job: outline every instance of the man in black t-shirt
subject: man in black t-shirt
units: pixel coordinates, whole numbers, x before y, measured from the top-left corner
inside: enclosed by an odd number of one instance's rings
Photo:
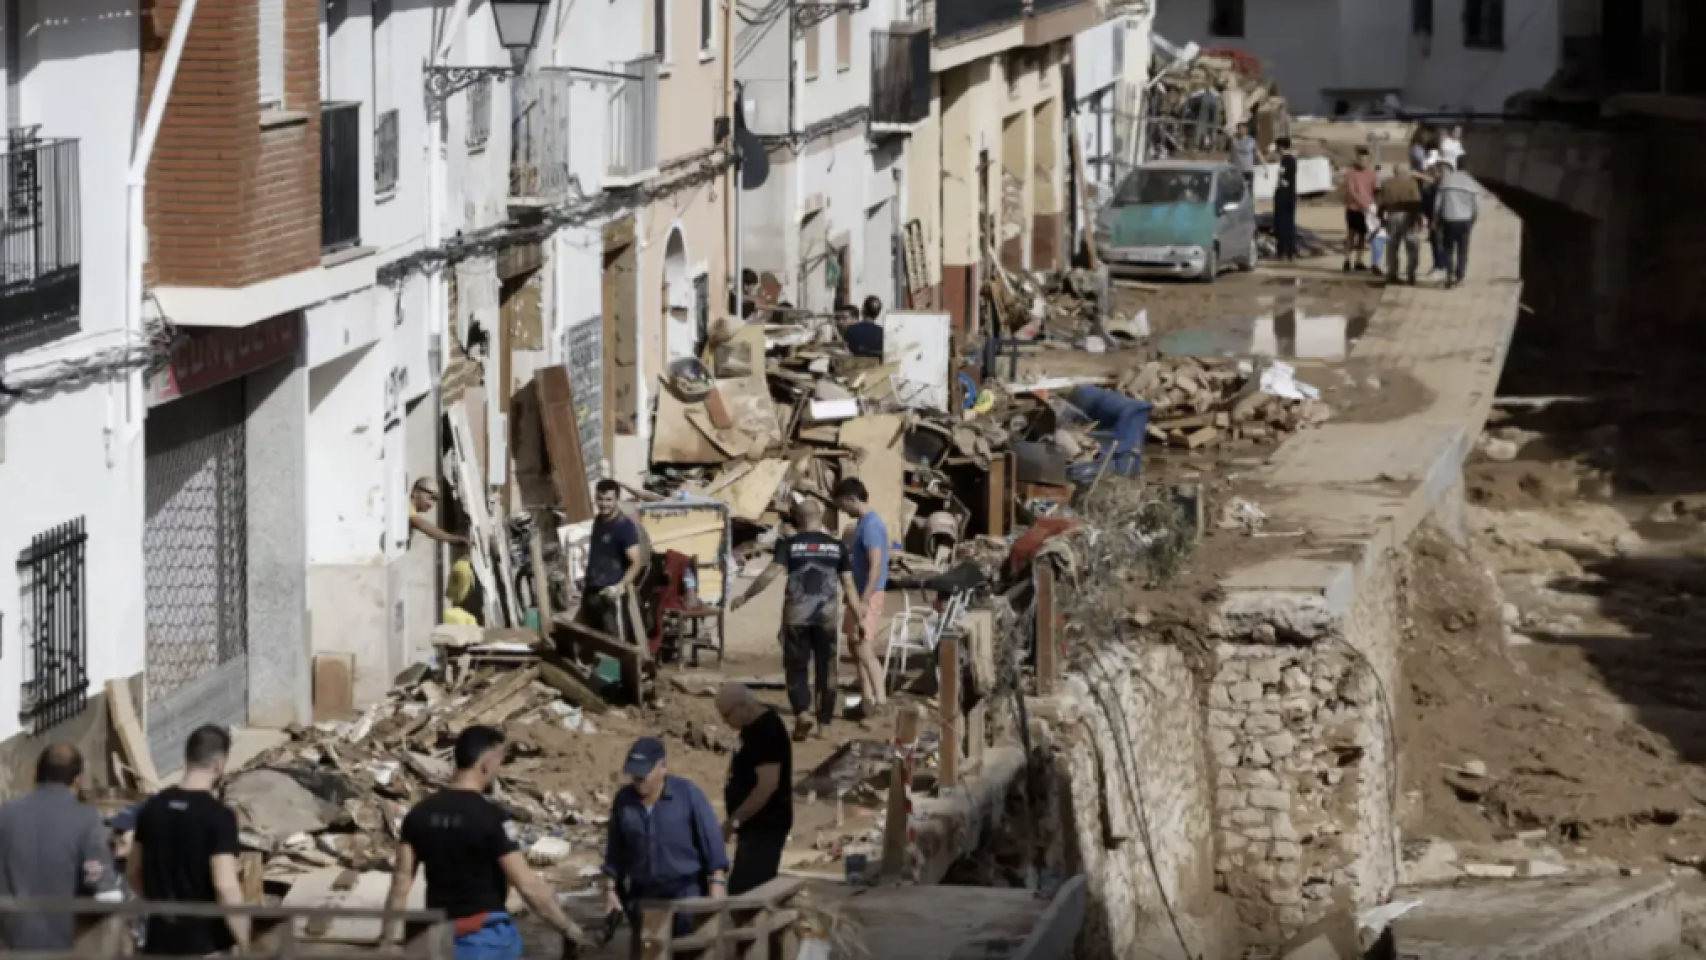
[[[230,747],[229,733],[220,728],[206,725],[193,732],[186,743],[185,770],[178,786],[168,788],[150,798],[140,811],[127,866],[128,883],[144,900],[241,906],[244,901],[236,862],[239,852],[237,816],[215,798],[212,791],[223,776]],[[149,956],[203,956],[249,946],[249,919],[230,916],[223,920],[178,918],[157,915],[148,919],[145,950]]]
[[[793,824],[791,747],[786,726],[774,710],[758,701],[748,686],[728,682],[717,693],[716,706],[723,720],[740,731],[740,742],[731,757],[724,798],[727,817],[723,829],[725,839],[738,838],[727,892],[734,897],[750,891],[777,877],[784,848]]]
[[[633,640],[623,630],[626,589],[634,585],[644,568],[644,554],[638,525],[621,511],[621,486],[612,480],[606,479],[597,483],[595,499],[596,512],[588,544],[588,557],[577,621],[620,640]]]
[[[404,911],[418,866],[425,866],[427,909],[443,911],[455,924],[457,956],[496,960],[519,960],[523,955],[523,940],[507,909],[508,890],[512,884],[530,908],[575,944],[590,944],[578,926],[561,911],[552,892],[529,867],[510,833],[509,816],[484,797],[504,763],[506,752],[503,733],[488,726],[470,726],[459,735],[454,750],[457,770],[449,786],[414,807],[404,819],[387,909]],[[389,942],[393,931],[387,931],[383,940]]]
[[[794,739],[803,741],[812,731],[812,690],[807,684],[807,669],[816,664],[816,722],[825,727],[832,721],[835,711],[836,622],[841,610],[859,595],[854,584],[851,562],[845,543],[822,530],[824,507],[818,500],[807,498],[794,509],[795,535],[779,540],[772,563],[733,605],[737,609],[768,588],[784,571],[788,576],[784,598],[781,637],[790,706],[796,717]]]

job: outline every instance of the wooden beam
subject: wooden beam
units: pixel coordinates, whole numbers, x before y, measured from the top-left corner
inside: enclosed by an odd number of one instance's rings
[[[558,614],[552,621],[553,639],[563,638],[577,649],[604,654],[616,660],[621,668],[623,684],[634,703],[643,701],[643,668],[647,657],[644,647],[631,645],[600,631],[577,622],[569,614]]]
[[[953,630],[947,630],[941,638],[937,647],[938,673],[938,708],[941,737],[938,783],[945,790],[959,785],[961,749],[960,638]]]
[[[898,881],[904,876],[908,859],[910,804],[908,795],[912,768],[912,754],[917,742],[920,723],[920,711],[916,705],[902,707],[896,717],[894,739],[894,758],[892,762],[882,850],[881,877],[886,881]]]
[[[125,761],[137,778],[137,787],[147,794],[158,790],[159,780],[146,737],[131,697],[128,682],[124,680],[109,680],[106,685],[108,715],[116,732]]]
[[[1044,559],[1033,565],[1036,594],[1037,679],[1039,695],[1051,695],[1059,677],[1059,652],[1057,636],[1057,619],[1055,603],[1055,571],[1052,563]]]
[[[579,432],[579,422],[567,366],[541,368],[534,376],[538,385],[541,422],[545,431],[546,447],[562,507],[570,524],[592,519],[593,509]]]

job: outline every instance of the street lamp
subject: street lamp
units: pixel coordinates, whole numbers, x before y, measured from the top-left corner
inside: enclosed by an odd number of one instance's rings
[[[491,4],[494,14],[500,43],[518,60],[525,57],[537,41],[549,0],[492,0]]]
[[[537,41],[549,0],[490,0],[500,43],[510,54],[513,65],[469,67],[429,65],[425,67],[425,89],[430,104],[439,105],[458,92],[485,80],[514,76],[522,71],[529,53]]]

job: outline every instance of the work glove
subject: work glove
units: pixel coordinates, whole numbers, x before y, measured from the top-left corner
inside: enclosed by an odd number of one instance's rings
[[[605,588],[600,591],[601,596],[608,600],[616,600],[620,598],[624,592],[624,588],[619,585],[614,585]]]
[[[625,918],[621,910],[610,910],[605,915],[601,929],[601,944],[607,946],[613,941]]]

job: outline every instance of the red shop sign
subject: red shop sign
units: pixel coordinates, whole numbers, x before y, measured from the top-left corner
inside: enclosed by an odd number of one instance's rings
[[[178,343],[166,368],[152,376],[149,386],[149,403],[154,405],[180,398],[250,373],[297,354],[301,341],[302,314],[293,311],[245,328],[203,330],[192,332]]]

